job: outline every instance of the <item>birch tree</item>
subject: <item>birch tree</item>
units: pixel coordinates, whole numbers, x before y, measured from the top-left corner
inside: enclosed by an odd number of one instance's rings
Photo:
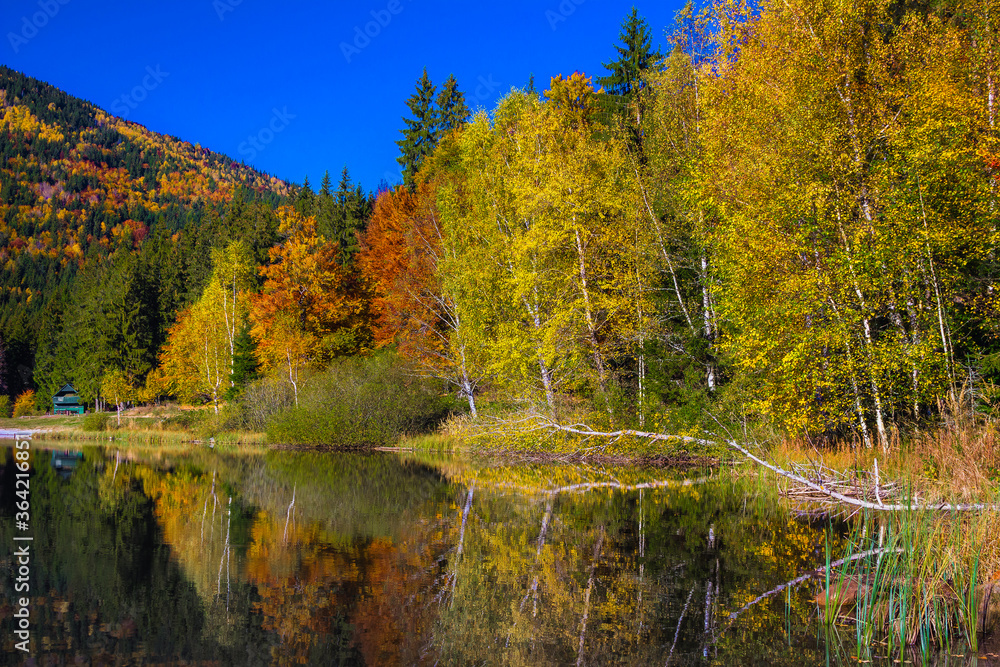
[[[525,396],[537,391],[552,412],[558,392],[600,395],[608,409],[607,389],[612,379],[608,359],[634,351],[640,296],[636,286],[642,281],[634,249],[639,226],[629,207],[635,188],[621,145],[614,137],[597,137],[595,92],[588,78],[576,76],[553,79],[547,102],[517,91],[502,101],[491,120],[480,113],[459,138],[464,178],[444,193],[445,233],[455,240],[456,255],[443,265],[445,284],[467,316],[471,341],[482,350],[490,374]]]
[[[358,265],[374,291],[373,308],[376,318],[375,340],[377,345],[397,344],[402,355],[416,363],[422,373],[444,380],[458,388],[459,395],[465,399],[473,416],[477,415],[475,394],[482,377],[480,362],[468,344],[464,316],[454,298],[444,290],[438,266],[456,251],[451,238],[445,235],[442,218],[436,203],[436,194],[445,175],[433,173],[438,157],[430,156],[428,167],[421,172],[413,193],[403,188],[382,193],[377,199],[371,221],[362,242]]]
[[[707,155],[704,182],[721,212],[719,230],[713,237],[726,290],[720,294],[721,315],[730,325],[725,345],[741,371],[756,380],[759,409],[796,430],[852,428],[864,444],[888,446],[889,428],[898,414],[920,415],[922,408],[957,382],[956,324],[968,321],[966,270],[987,256],[986,241],[995,225],[989,202],[990,186],[975,155],[977,138],[986,129],[964,53],[970,49],[960,30],[925,12],[894,14],[887,3],[874,1],[834,7],[810,0],[765,4],[759,17],[730,26],[720,41],[740,46],[722,54],[708,83]]]
[[[217,414],[221,396],[233,383],[235,339],[247,324],[249,312],[249,295],[252,265],[246,246],[240,242],[233,242],[223,250],[212,250],[213,270],[209,280],[197,302],[179,314],[176,323],[168,332],[168,340],[161,354],[161,369],[158,375],[172,392],[189,401],[201,396],[211,401]]]

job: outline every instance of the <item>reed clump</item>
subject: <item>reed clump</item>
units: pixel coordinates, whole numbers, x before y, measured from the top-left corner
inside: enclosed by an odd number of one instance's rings
[[[821,617],[826,623],[847,622],[854,625],[859,656],[876,644],[888,646],[891,654],[894,647],[917,646],[927,650],[932,646],[964,646],[975,652],[984,633],[992,631],[1000,620],[1000,603],[998,519],[995,512],[967,514],[945,514],[928,510],[893,513],[874,513],[866,511],[857,517],[846,557],[834,568],[828,555],[824,588],[816,598]]]

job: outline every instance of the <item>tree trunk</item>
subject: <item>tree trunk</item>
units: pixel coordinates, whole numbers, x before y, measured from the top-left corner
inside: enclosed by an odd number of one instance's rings
[[[592,353],[598,374],[599,386],[606,405],[607,411],[611,414],[611,408],[607,393],[604,361],[599,348],[599,344],[592,310],[592,306],[589,292],[584,249],[579,230],[574,229],[578,256],[580,285],[584,304],[585,316],[588,332],[588,338],[592,349]]]
[[[477,418],[478,416],[475,399],[474,391],[466,378],[463,383],[463,390],[466,396],[473,418]]]
[[[468,401],[471,413],[474,419],[478,416],[475,400],[474,391],[474,387],[468,375],[465,357],[465,348],[463,344],[459,350],[460,360],[460,387]]]
[[[542,350],[539,344],[537,351],[537,355],[540,371],[541,379],[546,397],[546,400],[551,414],[555,416],[555,405],[551,374],[551,370],[547,367]],[[525,298],[525,305],[532,318],[536,333],[541,332],[541,323],[537,305],[531,306]]]
[[[712,314],[711,301],[707,282],[708,280],[708,259],[706,255],[702,253],[701,260],[701,275],[703,310],[703,334],[710,348],[711,348],[714,337],[714,329],[712,319]],[[706,378],[707,386],[710,392],[714,392],[716,388],[716,370],[714,360],[710,359],[706,365]]]
[[[298,407],[298,391],[297,382],[295,378],[295,374],[293,372],[293,364],[291,352],[286,347],[286,357],[288,365],[289,379],[290,383],[293,387],[293,391],[295,407]]]

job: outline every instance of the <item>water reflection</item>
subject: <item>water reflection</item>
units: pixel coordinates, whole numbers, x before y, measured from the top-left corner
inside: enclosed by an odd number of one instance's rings
[[[83,457],[82,452],[61,450],[52,450],[50,465],[64,480],[69,478]]]
[[[576,466],[471,464],[454,458],[402,459],[396,456],[291,452],[236,456],[198,449],[183,454],[87,448],[82,455],[36,450],[31,497],[35,556],[32,563],[32,633],[35,658],[106,663],[189,662],[238,665],[303,664],[717,665],[854,663],[853,632],[827,637],[818,625],[810,586],[776,588],[823,562],[827,542],[839,549],[837,532],[793,519],[758,484],[724,472],[707,478],[698,473]],[[2,494],[0,542],[11,545],[13,460],[9,449],[0,451]],[[1,632],[6,656],[14,655],[9,615],[14,596],[7,587]],[[931,664],[967,664],[943,651]],[[7,554],[2,565],[12,572],[13,559]]]

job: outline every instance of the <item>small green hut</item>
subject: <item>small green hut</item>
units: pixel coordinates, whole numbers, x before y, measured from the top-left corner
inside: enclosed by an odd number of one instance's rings
[[[66,383],[53,397],[53,414],[84,414],[84,407],[80,400],[79,394],[71,383]]]

